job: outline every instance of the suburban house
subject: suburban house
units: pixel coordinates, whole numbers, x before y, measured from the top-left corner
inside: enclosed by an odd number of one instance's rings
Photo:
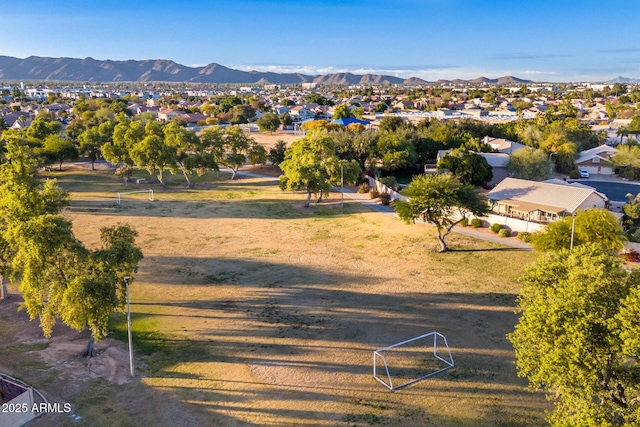
[[[185,119],[186,113],[183,112],[178,110],[168,109],[163,109],[158,111],[158,120],[161,121],[169,121],[175,118],[181,119]]]
[[[571,185],[567,183],[551,182],[538,182],[507,177],[486,195],[494,213],[499,215],[518,218],[525,220],[545,223],[553,221],[563,216],[572,215],[579,209],[585,210],[593,207],[600,208],[605,208],[609,198],[594,189],[583,185]]]
[[[304,106],[293,106],[290,111],[290,115],[292,119],[298,121],[302,121],[313,118],[315,117],[315,113],[312,111],[303,107]]]
[[[602,145],[597,147],[587,150],[581,152],[575,162],[577,167],[581,169],[586,169],[591,174],[614,175],[615,166],[610,159],[616,153],[617,149],[607,145]]]
[[[486,135],[483,140],[484,143],[492,147],[492,148],[500,153],[505,153],[510,154],[518,150],[526,147],[525,145],[503,138],[493,138]]]

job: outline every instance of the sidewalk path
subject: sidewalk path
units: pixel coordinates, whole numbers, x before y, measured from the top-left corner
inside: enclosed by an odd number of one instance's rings
[[[454,227],[453,232],[483,240],[522,250],[532,250],[531,245],[516,239],[508,239],[478,231],[470,227]],[[356,193],[346,187],[343,194],[349,198],[362,204],[370,209],[382,214],[394,217],[398,217],[393,207],[383,205],[370,198],[369,194]],[[276,182],[280,180],[275,177],[240,171],[236,174],[249,177],[265,179]],[[341,187],[338,186],[331,189],[334,191],[341,193]],[[231,170],[225,169],[221,169],[221,171],[231,173]]]

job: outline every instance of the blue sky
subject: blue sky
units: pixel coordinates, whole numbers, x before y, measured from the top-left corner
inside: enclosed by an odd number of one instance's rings
[[[383,73],[402,77],[417,76],[427,80],[486,77],[494,78],[511,75],[538,81],[604,81],[619,76],[640,78],[640,34],[635,21],[640,12],[640,0],[525,1],[457,0],[320,1],[294,0],[208,1],[149,0],[120,1],[70,0],[62,2],[28,0],[3,7],[0,17],[0,55],[20,57],[37,56],[107,59],[117,60],[169,59],[187,66],[200,66],[213,62],[238,69],[316,74],[341,71]]]

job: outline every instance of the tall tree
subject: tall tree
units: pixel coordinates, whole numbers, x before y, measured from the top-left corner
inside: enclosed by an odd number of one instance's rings
[[[101,147],[106,143],[113,139],[114,123],[110,121],[105,121],[99,125],[88,128],[77,137],[80,144],[80,152],[88,157],[91,162],[91,166],[92,170],[95,170],[95,162],[99,157],[101,153]]]
[[[280,124],[280,120],[276,114],[272,113],[265,113],[262,117],[258,118],[256,122],[258,126],[261,131],[267,131],[272,133],[279,128]]]
[[[41,148],[37,152],[45,157],[45,163],[49,163],[59,162],[59,170],[62,171],[62,163],[66,160],[74,160],[78,158],[78,150],[75,144],[70,139],[63,138],[56,134],[52,134],[47,136]]]
[[[438,162],[437,169],[439,171],[445,170],[450,172],[455,176],[459,178],[462,183],[470,184],[474,186],[478,186],[490,181],[493,177],[493,173],[492,168],[484,157],[474,152],[463,149],[453,149],[448,153]]]
[[[285,160],[279,165],[284,174],[280,178],[280,189],[285,190],[306,190],[307,196],[304,207],[309,207],[312,194],[318,194],[318,201],[322,200],[322,196],[330,191],[331,186],[340,183],[340,175],[342,171],[346,183],[354,183],[361,171],[360,166],[354,161],[341,163],[335,152],[334,142],[325,134],[321,132],[309,132],[304,138],[294,141],[285,153]]]
[[[15,230],[23,223],[39,216],[59,213],[68,203],[68,194],[62,190],[56,185],[54,180],[48,180],[43,183],[36,178],[35,174],[39,165],[37,158],[28,146],[24,145],[18,139],[10,139],[6,145],[6,161],[0,165],[0,299],[6,298],[8,294],[6,284],[7,278],[17,275],[21,270],[16,270],[14,264],[16,253],[20,248],[20,243],[14,238],[20,235]]]
[[[232,173],[231,180],[235,179],[238,169],[247,162],[247,158],[246,154],[252,142],[254,142],[253,138],[249,137],[238,127],[229,127],[223,130],[217,127],[212,127],[207,129],[202,132],[201,137],[204,145],[208,147],[214,155],[217,163],[231,169]]]
[[[529,147],[525,147],[514,152],[509,155],[509,160],[507,164],[507,170],[513,173],[516,178],[539,181],[544,180],[549,178],[552,167],[552,163],[548,159],[548,154],[542,150]]]
[[[394,206],[399,217],[407,223],[414,223],[418,219],[434,225],[437,230],[437,238],[440,245],[440,253],[448,250],[445,238],[458,223],[472,215],[481,216],[488,212],[488,205],[485,197],[479,193],[470,184],[462,184],[457,178],[450,174],[433,174],[424,176],[416,176],[404,190],[402,194],[409,200],[395,202]]]
[[[285,153],[287,148],[285,140],[277,140],[276,145],[269,150],[268,159],[273,165],[279,165],[285,158]]]
[[[109,162],[115,165],[120,165],[117,171],[124,177],[127,183],[133,171],[134,161],[131,156],[132,148],[145,138],[145,125],[140,121],[131,121],[122,113],[116,117],[116,124],[114,128],[112,141],[104,143],[101,148],[101,152],[104,158]]]
[[[156,134],[150,133],[140,142],[132,147],[130,155],[137,165],[147,170],[148,174],[158,173],[157,177],[163,189],[166,189],[166,185],[163,172],[173,166],[175,162],[177,152],[175,147],[168,146],[162,137]]]
[[[564,250],[543,258],[527,269],[521,278],[522,288],[518,301],[518,310],[521,315],[513,333],[508,335],[516,353],[518,375],[528,378],[531,389],[543,388],[556,407],[549,415],[548,420],[553,426],[611,426],[636,425],[640,420],[640,375],[638,337],[640,332],[638,317],[638,291],[640,284],[640,275],[637,270],[630,272],[623,268],[619,260],[608,251],[595,245],[584,245],[571,252]]]

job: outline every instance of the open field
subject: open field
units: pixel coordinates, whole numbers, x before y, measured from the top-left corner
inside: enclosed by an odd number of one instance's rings
[[[156,191],[156,201],[150,203],[143,194],[127,196],[120,207],[115,205],[115,192],[150,186],[125,185],[109,173],[76,169],[53,174],[62,186],[72,191],[73,201],[66,215],[73,220],[76,234],[89,246],[98,245],[99,228],[121,222],[131,223],[140,232],[138,243],[146,256],[131,288],[134,341],[138,379],[128,380],[125,315],[113,315],[113,336],[97,345],[102,352],[90,367],[77,355],[88,337],[59,326],[52,341],[41,339],[35,321],[27,325],[25,313],[15,313],[18,297],[0,305],[0,370],[38,386],[52,401],[70,402],[82,419],[74,422],[65,414],[43,416],[33,425],[114,426],[270,425],[395,426],[496,426],[544,425],[544,410],[550,408],[543,395],[525,390],[526,382],[516,377],[513,351],[505,336],[515,325],[516,278],[536,255],[457,235],[449,237],[452,253],[436,253],[437,242],[431,227],[407,225],[348,200],[342,210],[335,195],[326,202],[304,210],[302,194],[281,192],[272,182],[244,178],[231,183],[223,173],[212,185],[200,181],[198,190],[185,190],[179,175],[169,177],[169,191]],[[372,377],[372,351],[434,330],[446,335],[456,367],[392,394]]]

